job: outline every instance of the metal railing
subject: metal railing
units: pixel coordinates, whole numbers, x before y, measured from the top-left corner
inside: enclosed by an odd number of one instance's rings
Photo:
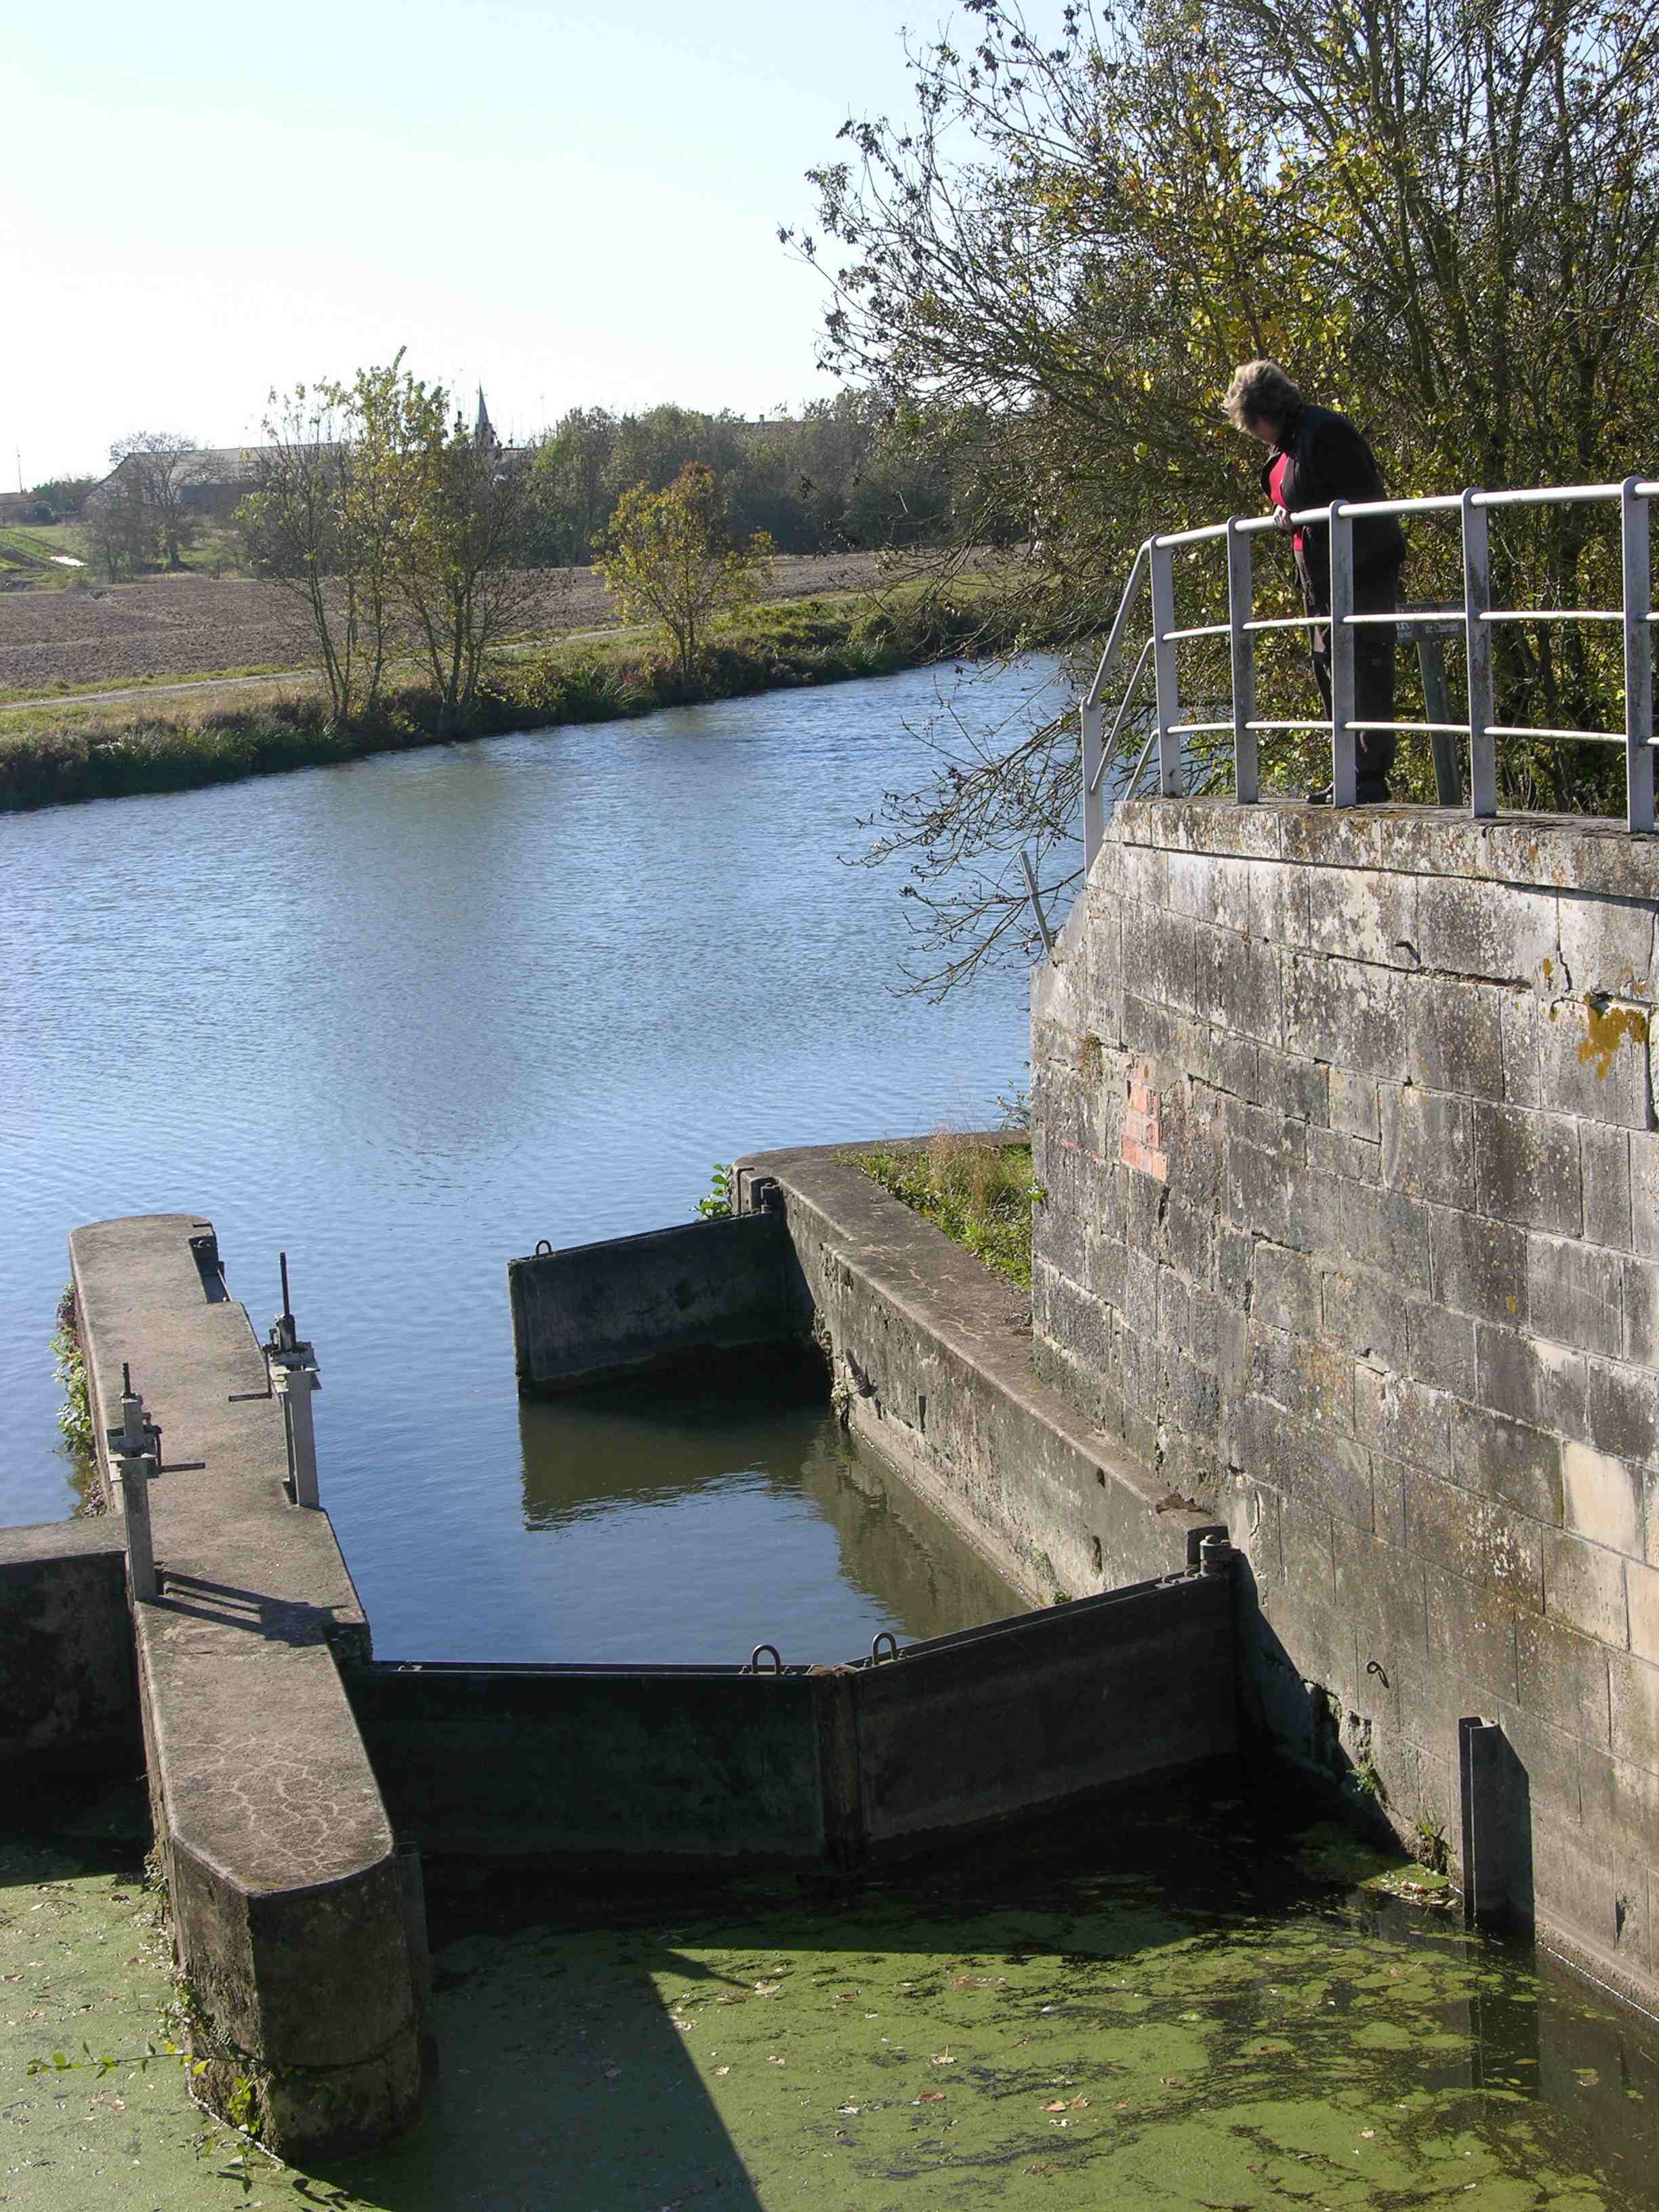
[[[1139,549],[1082,712],[1085,854],[1091,863],[1103,837],[1109,794],[1106,781],[1149,658],[1154,672],[1154,704],[1142,750],[1124,790],[1133,793],[1155,744],[1161,794],[1179,797],[1185,788],[1185,739],[1231,732],[1237,802],[1259,799],[1259,740],[1263,732],[1329,730],[1332,750],[1332,803],[1341,807],[1356,804],[1358,733],[1364,730],[1430,735],[1435,746],[1439,795],[1457,803],[1454,740],[1468,737],[1470,814],[1480,819],[1497,814],[1496,740],[1517,737],[1622,744],[1626,750],[1628,829],[1644,835],[1655,830],[1653,635],[1659,616],[1652,605],[1651,519],[1659,483],[1629,477],[1621,483],[1483,491],[1362,503],[1335,502],[1290,515],[1290,526],[1328,525],[1330,542],[1330,608],[1328,614],[1256,617],[1251,544],[1255,535],[1282,527],[1276,514],[1246,517],[1148,538]],[[1625,727],[1622,732],[1503,725],[1495,720],[1492,627],[1508,623],[1619,622],[1624,633]],[[1492,605],[1488,514],[1494,507],[1611,503],[1620,509],[1623,590],[1620,608],[1513,609]],[[1463,590],[1462,606],[1366,614],[1354,611],[1353,524],[1369,518],[1437,514],[1461,516]],[[1359,626],[1388,623],[1416,639],[1461,638],[1468,663],[1468,720],[1451,720],[1437,654],[1422,656],[1427,721],[1355,720],[1355,635]],[[1255,714],[1255,639],[1263,633],[1329,626],[1331,714],[1316,720],[1262,720]],[[1225,543],[1229,619],[1182,628],[1176,624],[1174,556],[1179,548]],[[1184,641],[1224,637],[1230,641],[1231,709],[1224,720],[1182,720],[1177,653]],[[1132,617],[1144,585],[1150,587],[1152,623],[1108,732],[1105,690],[1133,628]]]

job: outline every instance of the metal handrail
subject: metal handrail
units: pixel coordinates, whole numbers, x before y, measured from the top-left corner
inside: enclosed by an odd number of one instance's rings
[[[1659,612],[1651,604],[1653,503],[1659,499],[1659,481],[1630,476],[1620,483],[1515,488],[1361,502],[1334,501],[1290,515],[1244,515],[1149,537],[1138,550],[1106,645],[1081,708],[1085,853],[1091,864],[1103,836],[1107,804],[1102,786],[1148,657],[1153,659],[1156,705],[1146,744],[1125,788],[1135,789],[1154,744],[1159,753],[1159,790],[1173,797],[1185,789],[1184,738],[1233,731],[1236,799],[1244,805],[1256,800],[1258,733],[1329,729],[1332,745],[1332,799],[1338,806],[1356,802],[1357,735],[1374,731],[1428,735],[1435,741],[1437,788],[1455,801],[1459,769],[1447,738],[1468,737],[1471,815],[1488,819],[1497,813],[1496,738],[1516,738],[1623,744],[1626,750],[1627,822],[1632,835],[1655,831],[1654,634]],[[1504,725],[1495,721],[1491,637],[1501,623],[1619,622],[1624,632],[1626,714],[1623,732]],[[1618,608],[1497,608],[1490,605],[1489,510],[1510,507],[1616,503],[1620,510],[1622,594]],[[1462,517],[1463,593],[1461,605],[1376,613],[1354,610],[1353,524],[1373,518],[1455,513]],[[1259,719],[1255,713],[1255,646],[1260,633],[1328,626],[1331,633],[1331,715],[1322,720]],[[1287,526],[1326,527],[1330,540],[1330,611],[1322,615],[1258,617],[1253,613],[1252,539]],[[1430,720],[1387,722],[1355,719],[1355,648],[1358,630],[1387,623],[1416,637]],[[1178,647],[1198,639],[1228,637],[1233,672],[1229,720],[1182,720],[1178,684]],[[1175,617],[1174,552],[1224,542],[1228,550],[1228,621],[1179,627]],[[1152,596],[1152,624],[1107,737],[1103,695],[1128,630],[1145,572]],[[1467,655],[1469,705],[1466,720],[1449,720],[1440,640],[1457,635]]]

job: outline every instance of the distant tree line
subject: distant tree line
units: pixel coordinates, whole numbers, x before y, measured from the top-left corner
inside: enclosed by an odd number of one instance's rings
[[[954,485],[951,459],[908,436],[890,408],[870,391],[844,390],[833,398],[808,404],[798,417],[751,420],[670,405],[620,416],[601,408],[572,410],[534,450],[524,523],[526,559],[537,564],[583,566],[592,562],[622,498],[635,489],[665,492],[690,465],[711,471],[728,533],[739,541],[764,532],[778,552],[798,554],[915,546],[938,542],[950,530]]]

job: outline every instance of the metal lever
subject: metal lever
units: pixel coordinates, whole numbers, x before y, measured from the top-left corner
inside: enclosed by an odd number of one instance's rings
[[[295,1504],[313,1509],[319,1506],[312,1394],[322,1386],[312,1342],[299,1339],[291,1305],[286,1253],[279,1255],[283,1311],[273,1319],[264,1352],[272,1389],[283,1407],[290,1486]]]

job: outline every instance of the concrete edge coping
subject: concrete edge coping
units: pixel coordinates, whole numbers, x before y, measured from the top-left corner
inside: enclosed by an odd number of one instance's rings
[[[125,1558],[125,1545],[120,1516],[105,1512],[56,1522],[0,1527],[0,1574],[9,1566],[49,1563],[56,1559],[112,1554]]]
[[[1511,885],[1635,898],[1659,899],[1659,839],[1632,834],[1616,817],[1519,813],[1481,820],[1449,810],[1401,803],[1352,810],[1309,806],[1304,801],[1265,799],[1241,807],[1230,796],[1136,799],[1119,803],[1105,827],[1104,843],[1220,858],[1279,860],[1308,865],[1485,880]]]
[[[733,1164],[740,1199],[746,1203],[752,1180],[769,1176],[829,1224],[844,1264],[957,1359],[976,1368],[1006,1403],[1171,1526],[1182,1531],[1216,1525],[1212,1511],[1161,1506],[1167,1492],[1030,1370],[1028,1324],[1020,1333],[1018,1352],[1011,1347],[1010,1304],[1023,1297],[1017,1286],[992,1273],[967,1250],[851,1164],[849,1154],[862,1150],[926,1146],[927,1136],[872,1139],[748,1155]],[[957,1141],[988,1146],[1026,1141],[1022,1131],[949,1133]]]

